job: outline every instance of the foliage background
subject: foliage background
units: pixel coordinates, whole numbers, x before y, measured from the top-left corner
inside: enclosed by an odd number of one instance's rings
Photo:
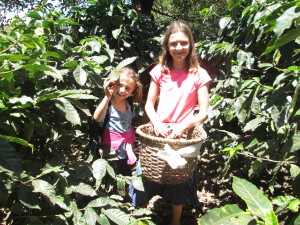
[[[299,1],[235,1],[176,1],[116,1],[59,1],[60,7],[55,9],[51,1],[13,1],[9,4],[1,0],[2,9],[15,11],[28,9],[26,16],[7,20],[3,14],[0,37],[0,84],[1,88],[0,103],[0,169],[0,204],[4,222],[8,224],[18,223],[105,224],[153,223],[153,212],[145,209],[136,210],[132,208],[125,196],[125,186],[132,181],[136,187],[143,189],[140,177],[122,177],[114,173],[113,160],[99,159],[96,153],[96,142],[89,141],[88,134],[92,120],[91,115],[103,94],[102,79],[113,74],[114,68],[129,65],[139,73],[147,95],[148,71],[160,55],[160,44],[163,31],[171,20],[180,19],[187,21],[193,29],[202,65],[214,79],[211,86],[209,119],[204,125],[209,134],[201,157],[211,158],[211,152],[221,158],[215,184],[229,182],[232,175],[237,175],[250,181],[263,190],[269,199],[285,194],[285,199],[270,206],[268,201],[257,207],[264,212],[259,213],[248,205],[250,196],[241,195],[235,185],[234,190],[246,201],[250,216],[246,219],[266,224],[279,224],[277,217],[285,213],[281,223],[295,224],[300,220],[298,211],[300,183],[299,152],[300,146],[299,119],[300,115],[299,102]],[[229,218],[215,210],[203,218],[201,224],[210,218]],[[136,125],[147,122],[142,105],[137,106],[139,116]],[[252,188],[251,184],[235,178],[236,185]],[[226,205],[231,210],[244,215],[245,211]],[[221,195],[215,188],[215,196]],[[204,210],[200,211],[200,216],[205,214]]]

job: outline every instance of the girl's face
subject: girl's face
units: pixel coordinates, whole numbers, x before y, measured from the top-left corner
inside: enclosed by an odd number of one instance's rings
[[[170,35],[168,43],[168,48],[169,52],[172,57],[174,62],[178,61],[182,61],[185,60],[189,53],[190,49],[190,42],[188,36],[183,33],[179,31]]]
[[[135,87],[136,85],[134,80],[123,74],[120,74],[119,82],[116,83],[116,86],[114,92],[114,96],[122,99],[126,99],[135,89]]]

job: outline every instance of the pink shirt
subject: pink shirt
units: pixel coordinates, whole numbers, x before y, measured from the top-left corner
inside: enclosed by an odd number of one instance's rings
[[[126,151],[128,159],[127,162],[130,165],[134,164],[137,158],[136,157],[133,151],[134,149],[135,134],[134,131],[133,127],[131,125],[130,130],[131,131],[124,133],[120,133],[112,130],[104,129],[103,136],[103,144],[109,145],[114,149],[116,150],[119,149],[119,148],[122,143],[126,143]]]
[[[169,74],[161,72],[161,66],[162,65],[158,64],[149,72],[154,81],[159,85],[160,90],[159,105],[158,103],[157,113],[161,121],[165,123],[179,123],[184,120],[188,118],[189,115],[193,115],[193,112],[198,101],[197,90],[212,80],[205,69],[199,68],[197,73],[190,73],[184,70],[171,70]]]

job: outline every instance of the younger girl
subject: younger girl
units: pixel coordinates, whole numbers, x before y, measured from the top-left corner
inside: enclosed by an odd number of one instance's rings
[[[150,71],[151,81],[145,107],[146,112],[154,128],[155,133],[164,137],[173,138],[177,138],[181,136],[185,130],[192,128],[204,122],[207,118],[209,85],[211,78],[204,69],[200,67],[195,50],[193,37],[189,26],[184,23],[179,21],[174,21],[167,29],[164,36],[161,61]],[[197,172],[195,169],[193,176],[188,180],[181,184],[159,184],[143,178],[144,191],[140,191],[136,190],[131,187],[130,194],[133,200],[132,204],[135,206],[144,206],[153,196],[157,195],[161,196],[172,204],[172,225],[179,225],[182,211],[183,204],[189,204],[197,207],[199,203],[197,196],[197,182],[196,178]],[[167,128],[166,123],[175,123],[171,131]],[[194,115],[196,104],[198,104],[199,113]],[[159,100],[157,110],[155,110],[155,104],[159,96]],[[141,173],[141,169],[138,165],[136,173]]]
[[[105,126],[105,128],[102,137],[102,144],[110,147],[117,151],[119,160],[116,173],[126,176],[132,176],[132,166],[136,160],[135,154],[133,153],[134,147],[135,134],[132,125],[132,119],[134,116],[133,110],[130,108],[132,107],[126,99],[131,95],[132,95],[134,102],[140,102],[142,97],[142,86],[138,79],[137,75],[133,69],[126,67],[119,70],[119,79],[115,82],[106,78],[104,81],[105,96],[104,97],[95,111],[93,117],[95,121],[99,122],[103,121],[106,116],[106,113],[109,113],[109,119]]]

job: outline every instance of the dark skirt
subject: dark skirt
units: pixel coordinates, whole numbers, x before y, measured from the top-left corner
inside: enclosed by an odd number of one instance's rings
[[[140,207],[146,205],[150,199],[156,195],[159,195],[165,200],[172,204],[177,205],[184,205],[186,204],[191,205],[194,207],[199,207],[200,203],[197,196],[197,169],[195,169],[192,176],[186,182],[179,184],[162,184],[151,181],[148,179],[143,177],[142,179],[144,187],[144,191],[140,191],[135,189],[131,183],[129,193],[132,199],[132,205],[136,207]],[[135,174],[137,175],[142,173],[141,170],[140,163],[138,163]]]

